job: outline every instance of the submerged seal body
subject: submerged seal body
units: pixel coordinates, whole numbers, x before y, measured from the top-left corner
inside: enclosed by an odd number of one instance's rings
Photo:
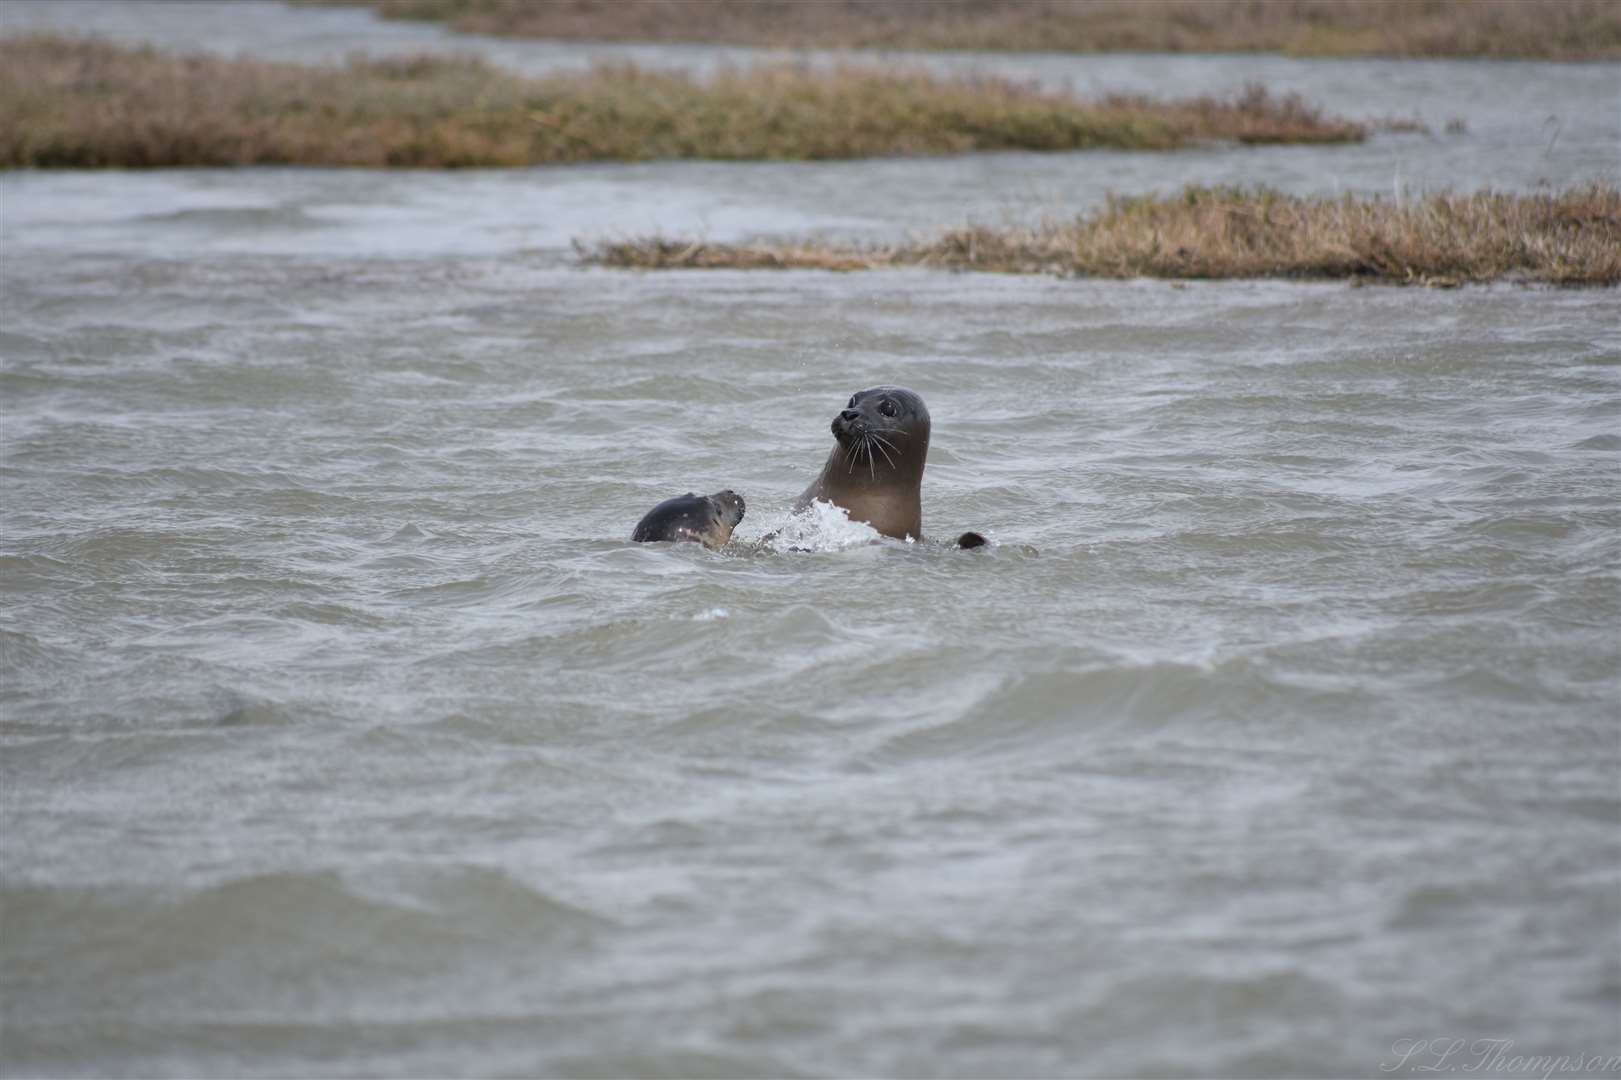
[[[728,489],[706,496],[700,496],[691,492],[665,500],[648,512],[636,526],[631,539],[638,542],[694,540],[711,549],[722,547],[730,538],[733,530],[744,516],[745,504],[743,498]]]
[[[929,413],[920,395],[904,388],[884,385],[858,391],[830,424],[836,442],[816,480],[799,497],[795,509],[805,508],[814,500],[827,501],[846,510],[851,521],[864,521],[885,537],[922,539],[921,483],[928,452],[931,424]]]

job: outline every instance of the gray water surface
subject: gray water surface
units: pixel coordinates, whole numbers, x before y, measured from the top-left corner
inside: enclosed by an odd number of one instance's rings
[[[1288,283],[1097,282],[950,274],[621,274],[575,266],[570,238],[659,229],[728,237],[826,232],[873,238],[980,217],[1091,205],[1106,191],[1226,176],[1307,191],[1390,190],[1389,154],[1445,168],[1449,146],[1495,187],[1615,168],[1615,136],[1556,140],[1549,163],[1493,154],[1485,123],[1453,142],[1384,136],[1361,147],[766,165],[671,164],[453,173],[286,169],[3,174],[0,186],[0,1069],[6,1075],[1208,1075],[1421,1076],[1460,1038],[1469,1075],[1543,1075],[1525,1055],[1576,1062],[1555,1075],[1617,1076],[1621,1049],[1621,337],[1614,292],[1500,286],[1444,291]],[[852,390],[887,380],[921,392],[935,418],[923,526],[934,540],[974,527],[996,542],[977,553],[882,540],[827,522],[766,543],[830,447],[829,421]],[[637,517],[667,495],[727,486],[748,496],[749,513],[727,551],[627,542]],[[1544,94],[1543,65],[1459,65],[1462,75]],[[213,40],[222,9],[197,5],[192,43]],[[1546,143],[1531,110],[1502,137]]]
[[[1277,284],[1098,283],[943,275],[617,275],[513,258],[234,254],[183,240],[231,230],[173,218],[159,227],[188,258],[72,253],[4,260],[3,848],[4,1067],[8,1074],[431,1074],[1374,1075],[1403,1038],[1508,1038],[1544,1053],[1611,1053],[1617,1042],[1617,752],[1621,351],[1612,293],[1496,288],[1449,292]],[[1000,546],[976,554],[893,542],[786,553],[758,546],[826,453],[828,420],[851,389],[891,379],[921,391],[936,417],[924,529],[985,529]],[[725,485],[751,506],[733,551],[628,544],[639,513],[670,493]]]

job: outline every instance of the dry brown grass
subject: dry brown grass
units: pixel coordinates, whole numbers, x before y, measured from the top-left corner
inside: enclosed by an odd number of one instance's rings
[[[263,164],[378,166],[511,166],[578,161],[671,159],[807,159],[1019,149],[1172,148],[1200,139],[1276,142],[1357,141],[1366,135],[1362,125],[1322,116],[1295,97],[1278,99],[1255,87],[1234,101],[1115,98],[1087,104],[1005,81],[941,79],[923,74],[850,67],[825,72],[785,64],[725,73],[703,83],[683,74],[616,66],[537,79],[520,78],[471,58],[354,59],[342,68],[172,54],[48,36],[0,40],[0,167],[130,167]]]
[[[1621,191],[1597,185],[1553,195],[1439,195],[1401,205],[1349,196],[1339,199],[1303,199],[1266,191],[1189,188],[1174,198],[1112,198],[1100,212],[1082,218],[1024,228],[969,227],[950,230],[931,240],[897,246],[858,248],[809,243],[733,246],[655,238],[579,247],[586,262],[614,267],[860,270],[904,266],[1014,273],[1048,273],[1116,278],[1331,278],[1444,286],[1509,278],[1567,285],[1621,284]]]
[[[1539,57],[1576,60],[1621,56],[1621,6],[1613,0],[1090,0],[556,0],[314,0],[365,4],[387,17],[442,21],[461,31],[570,40],[700,41],[773,46],[1028,50],[1280,51],[1295,55]]]

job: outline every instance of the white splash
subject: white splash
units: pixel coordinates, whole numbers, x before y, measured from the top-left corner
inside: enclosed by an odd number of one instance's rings
[[[717,621],[725,619],[729,616],[728,609],[721,607],[713,607],[695,614],[690,617],[692,621],[701,622]]]
[[[762,539],[764,546],[779,553],[794,551],[831,552],[866,546],[880,539],[881,535],[866,522],[850,522],[846,509],[821,500],[815,500],[803,510],[790,514]]]

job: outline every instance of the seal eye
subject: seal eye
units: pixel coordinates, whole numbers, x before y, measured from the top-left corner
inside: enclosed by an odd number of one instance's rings
[[[853,394],[846,407],[852,409],[856,407],[857,399]]]
[[[893,401],[886,399],[879,404],[879,412],[884,416],[894,418],[897,414],[897,408]]]

